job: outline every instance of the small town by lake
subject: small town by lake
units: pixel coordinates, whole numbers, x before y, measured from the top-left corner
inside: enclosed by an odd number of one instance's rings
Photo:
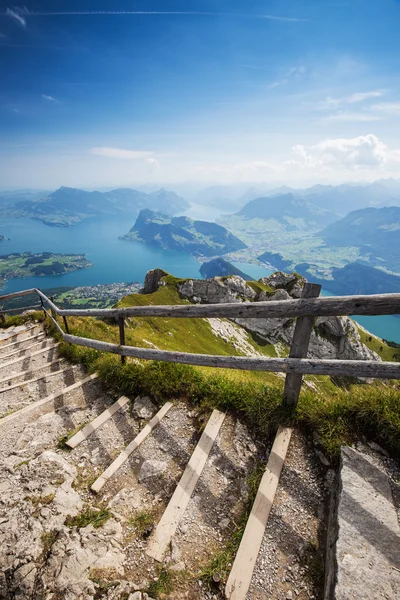
[[[64,228],[47,226],[39,221],[28,219],[1,219],[0,232],[8,238],[0,242],[0,254],[9,254],[15,252],[46,252],[70,254],[84,254],[95,266],[60,275],[27,277],[8,280],[0,292],[4,294],[35,287],[43,289],[65,286],[73,287],[126,282],[143,282],[146,272],[151,269],[161,268],[174,275],[181,277],[202,278],[199,269],[201,265],[193,256],[183,253],[152,248],[139,242],[128,242],[117,238],[128,232],[135,222],[135,216],[127,215],[121,217],[90,219],[71,227]],[[400,318],[389,316],[355,317],[357,321],[367,329],[379,337],[400,343]],[[256,279],[269,275],[272,271],[262,266],[245,263],[234,263],[234,265]],[[323,295],[335,295],[324,289]]]

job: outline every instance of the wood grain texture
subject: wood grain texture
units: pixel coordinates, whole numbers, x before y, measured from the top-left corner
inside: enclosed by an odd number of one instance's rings
[[[273,372],[296,373],[320,375],[345,375],[355,377],[372,377],[388,379],[400,379],[400,363],[364,361],[358,360],[351,361],[343,360],[277,358],[207,355],[139,348],[128,346],[122,346],[70,335],[64,335],[65,341],[102,351],[150,360],[190,364],[200,366],[208,366],[216,368],[227,368],[245,370],[253,370]]]
[[[300,316],[296,321],[294,332],[290,348],[289,358],[306,358],[307,356],[313,325],[315,317],[307,316]],[[302,382],[303,375],[299,373],[288,373],[286,377],[283,398],[283,404],[286,406],[295,406],[299,398]],[[302,295],[302,299],[311,298],[315,298],[319,296],[321,289],[320,285],[310,283],[306,283],[303,288]]]
[[[273,503],[292,434],[292,430],[288,428],[279,428],[269,457],[266,469],[263,476],[236,556],[226,585],[225,593],[228,600],[245,600],[248,592],[270,512]]]

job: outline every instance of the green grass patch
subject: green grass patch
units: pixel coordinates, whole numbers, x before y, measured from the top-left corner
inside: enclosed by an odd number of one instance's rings
[[[144,537],[153,526],[154,522],[154,515],[152,511],[142,510],[136,514],[127,521],[127,525],[135,528],[140,537]]]
[[[400,361],[400,348],[391,347],[385,342],[372,334],[368,333],[359,327],[357,327],[361,340],[369,349],[377,353],[383,361]]]
[[[277,290],[268,285],[265,284],[260,281],[247,281],[246,284],[252,288],[258,295],[262,292],[266,292],[268,296],[269,295],[273,295]]]
[[[71,528],[74,527],[83,528],[91,524],[94,528],[98,528],[103,526],[109,518],[111,518],[112,514],[109,510],[104,508],[99,510],[95,510],[90,508],[87,508],[74,517],[68,516],[65,521],[65,525]]]
[[[0,328],[5,329],[16,326],[14,327],[20,326],[28,322],[34,321],[43,322],[44,320],[44,315],[42,311],[38,311],[27,315],[19,315],[9,316],[5,318],[5,322],[0,322]]]
[[[57,448],[62,450],[71,451],[71,448],[67,445],[67,441],[69,440],[84,427],[85,427],[86,423],[82,423],[82,424],[74,428],[74,429],[59,437],[57,443]]]
[[[147,594],[152,598],[156,600],[162,599],[168,594],[172,592],[174,587],[173,582],[173,577],[169,571],[165,568],[162,568],[157,579],[157,580],[151,582],[147,590]]]

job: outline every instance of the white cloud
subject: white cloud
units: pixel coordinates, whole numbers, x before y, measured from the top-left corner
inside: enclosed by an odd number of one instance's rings
[[[400,102],[383,102],[385,103],[380,103],[372,105],[370,108],[375,111],[388,114],[396,114],[400,115]]]
[[[24,27],[27,25],[26,20],[23,16],[14,10],[7,8],[5,14],[11,17],[17,21],[18,22]]]
[[[148,164],[155,169],[156,169],[160,168],[160,164],[158,160],[154,158],[146,158],[145,161]]]
[[[389,152],[386,145],[382,142],[373,134],[352,138],[345,138],[327,139],[313,146],[297,145],[293,147],[293,152],[297,155],[304,166],[312,168],[342,168],[348,170],[355,170],[381,167],[385,165],[389,157],[392,158],[392,153]]]
[[[95,147],[90,149],[90,153],[95,155],[102,156],[107,158],[124,159],[147,159],[155,153],[151,151],[145,151],[129,150],[117,148],[109,147]]]
[[[55,98],[49,95],[43,94],[42,93],[42,98],[48,101],[57,102],[58,102]]]

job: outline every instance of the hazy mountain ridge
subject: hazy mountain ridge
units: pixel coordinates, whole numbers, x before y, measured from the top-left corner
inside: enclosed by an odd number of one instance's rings
[[[291,193],[282,195],[261,197],[248,202],[235,216],[241,216],[248,220],[258,218],[267,220],[274,219],[278,221],[290,230],[307,227],[319,227],[331,223],[337,219],[338,215],[331,211],[319,207],[299,198],[297,198]],[[302,221],[302,223],[294,223],[293,219]]]
[[[138,240],[155,247],[186,252],[198,256],[214,256],[246,248],[245,244],[222,226],[210,222],[193,220],[186,217],[171,217],[144,208],[140,213],[134,225],[129,232],[120,238],[127,240]]]
[[[48,225],[59,226],[70,226],[88,218],[132,213],[136,214],[143,208],[161,209],[169,214],[176,214],[186,209],[189,205],[186,201],[173,192],[162,189],[149,193],[142,192],[129,188],[121,188],[106,192],[88,191],[64,186],[46,196],[29,194],[27,198],[21,199],[22,194],[16,194],[14,202],[10,194],[3,196],[5,200],[0,212],[1,216],[25,217],[39,220]]]
[[[361,252],[372,264],[386,267],[396,272],[400,272],[400,207],[393,206],[380,208],[366,208],[351,212],[344,218],[327,226],[319,235],[329,247],[359,246]]]

